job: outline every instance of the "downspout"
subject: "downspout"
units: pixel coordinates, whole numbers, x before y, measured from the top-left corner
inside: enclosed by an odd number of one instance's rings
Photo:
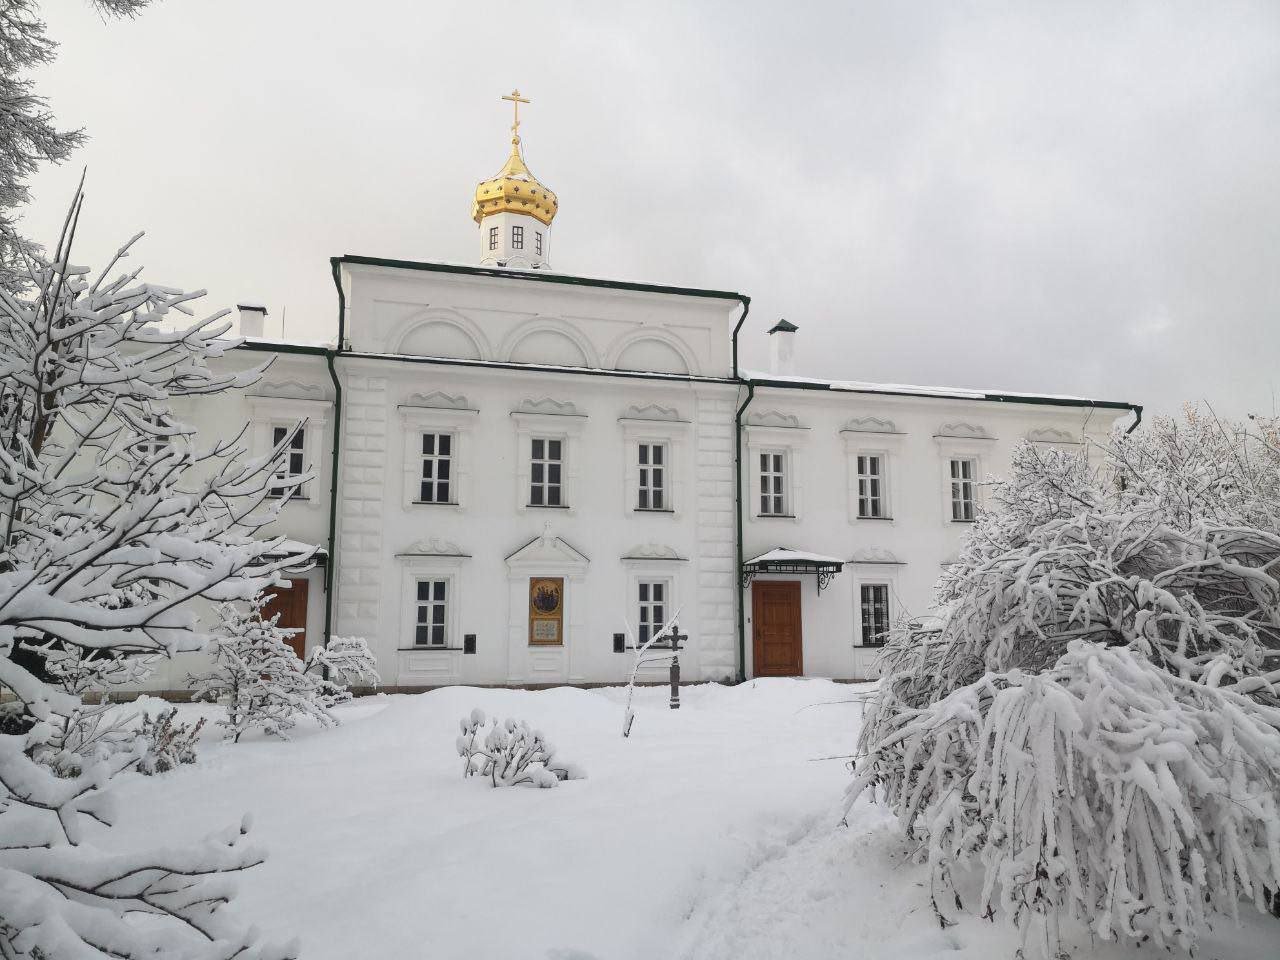
[[[742,574],[744,560],[743,547],[743,534],[742,417],[754,396],[755,384],[751,381],[746,381],[747,397],[737,410],[735,416],[735,480],[736,557],[737,561],[734,575],[733,586],[737,597],[738,683],[745,682],[745,603],[743,599]],[[735,376],[736,374],[736,340],[737,330],[734,334],[735,358]]]
[[[337,563],[336,538],[336,518],[338,507],[338,488],[342,418],[342,388],[336,372],[335,358],[343,351],[345,343],[345,295],[339,275],[339,259],[331,258],[332,273],[338,295],[339,308],[337,345],[335,349],[326,351],[326,362],[335,393],[333,441],[332,446],[328,538],[328,561],[325,568],[325,604],[324,643],[327,648],[332,640],[332,625],[334,594],[334,574]]]
[[[1131,408],[1135,416],[1134,422],[1126,429],[1125,434],[1127,435],[1131,434],[1141,425],[1143,417],[1143,405],[1136,405]]]
[[[743,307],[743,311],[732,332],[732,378],[739,379],[738,354],[738,335],[749,313],[751,298],[745,295],[738,295]]]

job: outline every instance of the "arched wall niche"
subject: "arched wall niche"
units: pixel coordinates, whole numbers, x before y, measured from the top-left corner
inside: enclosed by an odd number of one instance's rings
[[[492,351],[483,333],[477,325],[464,316],[453,311],[436,310],[417,316],[406,323],[402,333],[393,341],[392,352],[407,355],[444,357],[456,359],[488,360],[492,358]]]
[[[501,358],[509,362],[597,368],[601,366],[597,352],[588,339],[576,328],[564,321],[554,318],[535,318],[518,327],[507,337],[501,350]]]
[[[679,374],[698,375],[698,365],[691,350],[680,339],[665,331],[642,330],[631,333],[617,341],[609,350],[607,364],[612,369]]]

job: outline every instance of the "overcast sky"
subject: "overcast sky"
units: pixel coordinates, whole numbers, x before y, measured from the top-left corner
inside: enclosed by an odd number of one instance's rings
[[[472,188],[505,160],[511,111],[498,97],[517,87],[534,102],[521,112],[527,163],[560,197],[552,261],[559,272],[744,291],[754,299],[743,343],[745,364],[765,365],[765,330],[781,316],[798,324],[797,372],[818,376],[1080,394],[1168,408],[1202,397],[1231,415],[1271,411],[1280,387],[1280,4],[697,3],[425,3],[420,0],[160,0],[136,22],[101,23],[81,1],[49,0],[43,5],[62,56],[38,78],[62,124],[84,126],[92,138],[71,163],[39,174],[25,224],[35,239],[51,237],[84,164],[89,188],[77,260],[92,263],[139,228],[150,281],[209,290],[211,309],[249,298],[269,305],[268,333],[285,317],[289,337],[331,338],[337,309],[327,258],[343,253],[476,263],[480,239],[469,217]]]

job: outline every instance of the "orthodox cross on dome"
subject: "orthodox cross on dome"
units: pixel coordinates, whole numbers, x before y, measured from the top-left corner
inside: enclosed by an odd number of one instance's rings
[[[513,141],[519,140],[518,129],[520,124],[519,117],[519,107],[522,103],[526,104],[531,103],[531,100],[521,97],[518,89],[514,89],[510,95],[504,95],[501,99],[512,102],[514,110],[513,123],[511,128],[513,135]]]

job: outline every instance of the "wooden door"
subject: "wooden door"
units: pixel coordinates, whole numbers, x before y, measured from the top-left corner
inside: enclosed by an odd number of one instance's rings
[[[309,582],[303,578],[290,581],[291,587],[287,589],[274,587],[268,589],[268,600],[262,611],[263,618],[268,619],[278,613],[277,627],[296,630],[287,641],[300,659],[305,659],[306,625]]]
[[[752,605],[754,677],[802,675],[801,593],[799,581],[754,581],[752,591]]]

